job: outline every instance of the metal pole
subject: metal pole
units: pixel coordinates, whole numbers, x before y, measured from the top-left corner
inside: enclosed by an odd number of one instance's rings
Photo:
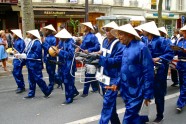
[[[88,19],[88,0],[85,0],[85,22],[86,22],[90,21]]]

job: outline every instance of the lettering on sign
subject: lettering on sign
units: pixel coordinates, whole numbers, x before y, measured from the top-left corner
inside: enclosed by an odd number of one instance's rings
[[[65,13],[66,12],[56,11],[44,11],[44,15],[64,15]]]

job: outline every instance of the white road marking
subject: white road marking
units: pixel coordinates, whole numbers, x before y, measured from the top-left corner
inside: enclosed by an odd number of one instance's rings
[[[75,121],[67,123],[65,124],[86,124],[91,122],[98,121],[100,119],[100,115],[97,115],[90,117]],[[165,96],[165,100],[171,99],[176,97],[179,96],[180,93],[179,92],[169,95]],[[125,108],[121,108],[123,109],[118,109],[117,112],[119,114],[121,114],[125,112]],[[153,104],[155,103],[154,100],[150,103]]]

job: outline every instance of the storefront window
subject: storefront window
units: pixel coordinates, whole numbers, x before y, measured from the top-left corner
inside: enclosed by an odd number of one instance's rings
[[[171,0],[166,0],[165,3],[165,10],[170,10],[171,2]]]

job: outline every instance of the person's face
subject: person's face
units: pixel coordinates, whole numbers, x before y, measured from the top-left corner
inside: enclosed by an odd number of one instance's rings
[[[128,43],[132,40],[130,38],[130,34],[126,33],[122,31],[118,31],[118,34],[119,40],[122,44],[127,45],[128,45]]]
[[[30,36],[31,40],[37,39],[36,38],[34,35],[30,34]]]
[[[144,31],[143,30],[143,35],[146,36],[149,34],[148,32]]]
[[[50,30],[46,29],[43,29],[43,32],[45,36],[48,36],[50,34]]]
[[[84,25],[83,27],[83,31],[86,32],[90,31],[90,28]]]
[[[113,39],[114,37],[111,33],[112,28],[105,28],[105,32],[108,39]]]
[[[186,38],[186,30],[184,30],[183,32],[182,30],[182,34],[183,36],[185,40]]]
[[[19,37],[17,35],[13,33],[13,39],[17,39]]]
[[[26,36],[28,38],[30,38],[30,34],[28,32]]]

